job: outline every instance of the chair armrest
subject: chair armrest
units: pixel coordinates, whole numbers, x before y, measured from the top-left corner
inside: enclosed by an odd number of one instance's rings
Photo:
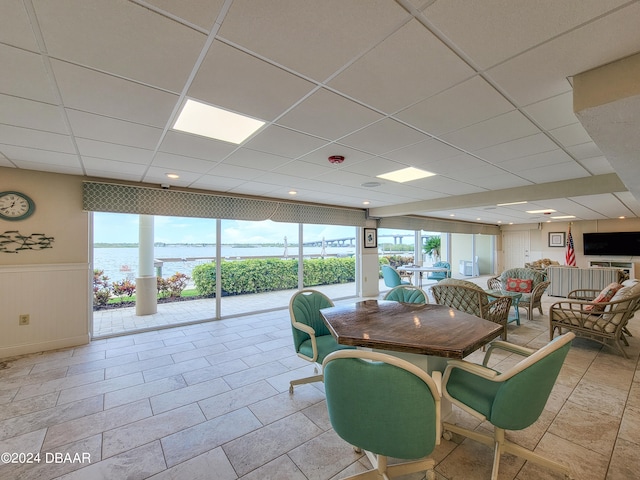
[[[529,356],[533,354],[537,350],[532,349],[508,342],[500,340],[496,340],[490,344],[485,355],[483,362],[483,366],[486,367],[490,358],[490,357],[494,350],[503,350],[512,353],[524,356]]]
[[[487,283],[488,289],[493,290],[497,290],[501,289],[502,286],[499,277],[492,277],[487,280]]]
[[[302,331],[308,334],[312,337],[316,336],[315,335],[315,330],[310,326],[306,324],[300,322],[294,321],[296,322],[292,322],[292,326],[297,329]]]
[[[594,289],[576,289],[571,291],[567,294],[567,298],[571,299],[582,300],[590,301],[596,298],[600,292],[600,290]]]
[[[492,380],[500,374],[496,371],[486,367],[462,360],[449,360],[447,363],[442,382],[443,386],[446,391],[446,385],[452,370],[457,368],[481,377]]]

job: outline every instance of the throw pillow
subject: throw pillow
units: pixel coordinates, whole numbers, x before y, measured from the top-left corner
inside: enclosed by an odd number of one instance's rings
[[[532,289],[532,280],[528,279],[508,278],[506,284],[506,290],[511,291],[523,293],[530,293]]]
[[[620,284],[614,282],[605,287],[600,293],[591,303],[602,303],[611,301],[614,296],[623,286]],[[604,307],[600,305],[586,305],[583,309],[587,311],[600,312],[604,310]]]

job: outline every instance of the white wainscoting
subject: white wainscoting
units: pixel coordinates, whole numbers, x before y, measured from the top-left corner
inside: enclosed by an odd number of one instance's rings
[[[26,265],[0,266],[0,358],[37,352],[85,344],[90,341],[89,322],[90,315],[89,308],[89,264],[56,264],[54,265]],[[30,315],[30,324],[23,326],[19,325],[19,316],[24,314]]]

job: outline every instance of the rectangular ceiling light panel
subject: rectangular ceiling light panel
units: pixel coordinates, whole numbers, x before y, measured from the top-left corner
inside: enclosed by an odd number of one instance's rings
[[[203,136],[236,144],[240,144],[265,124],[265,122],[192,100],[188,98],[173,127],[176,130]]]
[[[376,176],[383,179],[401,183],[428,177],[435,175],[434,173],[412,167],[405,168]]]

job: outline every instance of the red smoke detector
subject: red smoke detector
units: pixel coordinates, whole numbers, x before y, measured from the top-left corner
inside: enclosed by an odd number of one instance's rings
[[[344,156],[338,155],[334,155],[329,157],[328,158],[329,162],[333,164],[339,164],[343,162],[345,158]]]

